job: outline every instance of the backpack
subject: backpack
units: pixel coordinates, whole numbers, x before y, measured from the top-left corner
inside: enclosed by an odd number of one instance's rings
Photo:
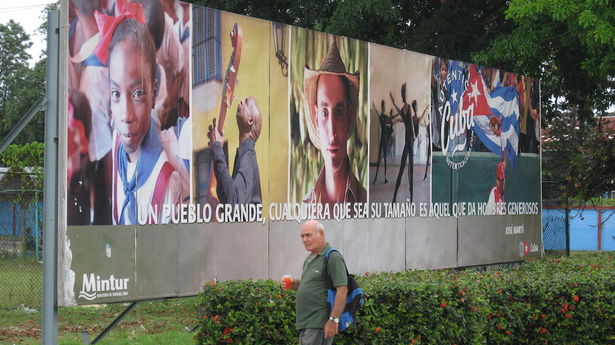
[[[342,315],[340,316],[339,331],[345,331],[351,324],[355,322],[357,311],[363,306],[365,297],[363,292],[356,281],[353,275],[349,274],[346,266],[346,270],[348,285],[348,293]],[[325,254],[324,259],[324,266],[323,270],[325,278],[325,284],[327,288],[327,301],[329,310],[332,310],[336,294],[336,290],[328,273],[327,269],[329,256],[332,251],[338,251],[335,249],[330,247]]]

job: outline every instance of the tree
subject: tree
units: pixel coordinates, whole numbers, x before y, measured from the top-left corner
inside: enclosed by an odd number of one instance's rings
[[[582,203],[606,191],[615,190],[615,122],[611,123],[604,121],[594,124],[585,123],[579,120],[576,114],[569,112],[563,112],[551,119],[545,129],[545,134],[543,138],[543,199],[549,199],[570,200],[571,203]]]
[[[324,31],[328,24],[329,20],[335,9],[336,1],[324,0],[302,1],[264,0],[194,0],[194,4],[232,12],[276,22],[294,25],[321,31]]]
[[[16,70],[10,79],[12,97],[5,108],[5,126],[0,133],[0,137],[4,137],[26,113],[29,109],[37,100],[45,95],[46,58],[38,61],[32,68],[27,66],[23,66]],[[42,111],[34,117],[15,140],[14,143],[21,145],[32,142],[40,142],[44,141],[44,116]]]
[[[558,1],[554,0],[513,0],[506,12],[506,18],[513,21],[516,27],[511,33],[497,38],[488,50],[473,56],[482,63],[508,67],[515,72],[540,77],[543,81],[543,107],[547,112],[547,117],[558,115],[562,109],[572,110],[583,118],[590,118],[596,115],[604,115],[607,109],[615,103],[615,13],[615,9],[609,0]]]
[[[24,31],[22,26],[12,20],[5,24],[0,24],[0,114],[5,115],[7,106],[11,101],[12,93],[11,87],[13,86],[12,77],[14,72],[27,65],[27,62],[30,57],[26,50],[31,46],[28,35]],[[1,119],[6,118],[3,115]]]
[[[564,189],[564,196],[571,198],[578,197],[582,202],[602,193],[614,189],[612,178],[615,174],[614,141],[612,134],[601,126],[601,119],[615,103],[615,9],[609,0],[562,1],[552,0],[512,0],[505,16],[515,24],[514,30],[495,39],[489,49],[474,55],[474,59],[484,64],[499,66],[516,72],[541,78],[542,83],[541,92],[542,114],[549,125],[549,137],[559,143],[552,148],[553,159],[559,164],[554,166],[544,165],[545,174],[558,178]]]
[[[0,154],[0,164],[9,168],[7,174],[12,174],[19,177],[15,179],[19,184],[18,188],[22,191],[41,190],[43,186],[44,145],[41,143],[33,142],[22,145],[17,145],[13,144],[8,146],[4,152]]]
[[[45,60],[40,60],[32,69],[28,65],[29,55],[26,51],[32,44],[21,26],[12,20],[5,25],[0,23],[0,139],[3,139],[34,103],[44,94],[45,68]],[[21,144],[34,141],[42,141],[44,137],[44,117],[39,115],[34,119],[16,140],[15,142]]]
[[[454,0],[411,0],[383,0],[379,1],[365,0],[268,1],[264,0],[200,0],[193,3],[241,14],[284,23],[391,46],[437,56],[469,61],[472,52],[484,49],[496,35],[511,31],[512,27],[503,17],[507,2],[487,0],[468,1]]]
[[[386,0],[380,1],[359,0],[355,1],[337,1],[337,5],[326,31],[360,39],[427,54],[465,61],[470,61],[472,52],[479,51],[487,47],[493,38],[512,29],[511,25],[504,19],[505,2],[501,1],[480,0],[474,1],[448,0],[435,1],[431,0]]]

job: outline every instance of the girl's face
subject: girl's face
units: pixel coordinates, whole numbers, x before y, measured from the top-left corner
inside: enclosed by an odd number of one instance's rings
[[[134,157],[130,154],[138,152],[142,141],[149,129],[151,112],[154,105],[155,95],[155,82],[151,73],[151,65],[154,61],[146,61],[143,52],[130,40],[125,40],[116,45],[111,54],[109,60],[111,110],[113,121],[113,125],[131,159]]]

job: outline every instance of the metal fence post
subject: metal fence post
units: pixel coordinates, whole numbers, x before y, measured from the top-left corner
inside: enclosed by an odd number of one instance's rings
[[[57,343],[57,266],[57,199],[58,191],[57,187],[58,153],[58,122],[59,60],[59,11],[49,11],[48,16],[47,61],[46,89],[47,107],[45,117],[45,154],[44,159],[45,169],[44,192],[44,218],[43,277],[42,337],[42,345],[52,345]]]
[[[567,201],[566,199],[565,212],[565,226],[566,246],[566,256],[570,256],[570,226],[569,217],[570,211],[569,206]]]
[[[40,248],[41,250],[40,245],[39,243],[41,234],[41,229],[39,225],[39,210],[40,212],[39,203],[39,191],[35,191],[35,203],[36,207],[35,214],[35,255],[37,261],[41,261]]]

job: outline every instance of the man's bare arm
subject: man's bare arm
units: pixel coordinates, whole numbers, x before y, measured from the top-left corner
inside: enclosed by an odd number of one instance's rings
[[[348,287],[345,285],[341,285],[343,286],[336,287],[336,296],[334,302],[333,309],[331,312],[330,317],[339,318],[343,312],[348,292]],[[325,333],[325,338],[332,337],[338,333],[338,324],[334,323],[333,321],[329,320],[325,325],[324,329]]]

